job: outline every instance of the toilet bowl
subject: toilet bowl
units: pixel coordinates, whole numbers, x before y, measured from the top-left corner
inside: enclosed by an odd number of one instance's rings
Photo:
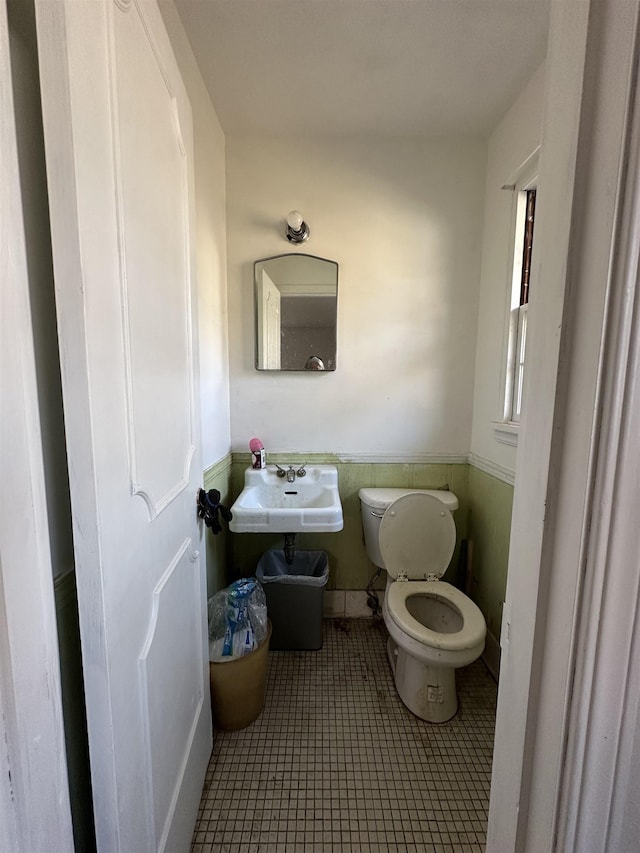
[[[388,575],[382,611],[389,637],[387,651],[398,694],[406,706],[417,716],[429,722],[444,722],[455,715],[458,705],[454,670],[475,661],[483,651],[486,632],[485,620],[479,608],[458,589],[440,579],[447,569],[455,547],[456,533],[452,513],[458,506],[457,498],[449,491],[364,488],[359,493],[367,553],[374,564],[386,570]]]

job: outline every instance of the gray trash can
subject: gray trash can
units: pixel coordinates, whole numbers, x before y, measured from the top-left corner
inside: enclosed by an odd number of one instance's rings
[[[322,551],[296,551],[292,565],[287,564],[283,550],[272,549],[265,552],[258,561],[256,576],[264,586],[268,613],[272,626],[270,648],[274,650],[318,650],[322,645],[323,592],[328,580],[329,571],[327,553]]]

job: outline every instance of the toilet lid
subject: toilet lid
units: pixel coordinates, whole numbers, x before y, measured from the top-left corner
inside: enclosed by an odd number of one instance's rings
[[[438,498],[422,493],[412,493],[400,497],[388,506],[380,523],[379,534],[380,551],[388,574],[394,578],[402,574],[411,580],[439,578],[446,571],[455,547],[456,531],[452,515]]]

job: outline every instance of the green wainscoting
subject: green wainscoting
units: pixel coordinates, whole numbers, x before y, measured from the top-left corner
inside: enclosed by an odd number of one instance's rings
[[[510,533],[514,487],[474,466],[469,466],[468,491],[469,508],[468,523],[468,535],[473,547],[473,575],[472,596],[484,614],[489,632],[497,644],[500,634],[503,602],[505,597],[509,551]]]
[[[205,528],[205,538],[208,598],[212,596],[216,591],[225,587],[233,578],[233,560],[231,550],[231,539],[233,534],[229,532],[226,524],[222,522],[222,530],[218,535],[214,535],[209,529]],[[203,480],[205,490],[216,489],[220,492],[222,504],[230,507],[235,497],[231,495],[230,480],[231,482],[232,456],[228,455],[204,471]]]
[[[468,502],[467,498],[469,465],[465,464],[415,463],[383,463],[343,462],[337,456],[329,454],[269,454],[269,463],[288,464],[335,464],[338,470],[339,488],[343,507],[344,527],[339,533],[316,534],[298,534],[297,547],[302,550],[322,550],[328,552],[330,572],[328,589],[364,590],[376,569],[368,559],[364,546],[358,490],[365,486],[383,486],[417,488],[439,488],[447,485],[458,497],[461,508],[454,514],[459,539],[446,579],[457,584],[460,541],[466,536]],[[252,574],[260,556],[267,548],[283,548],[283,535],[247,534],[232,535],[234,566],[240,574]],[[250,463],[250,454],[233,454],[231,489],[234,500],[242,489],[244,472]],[[385,586],[383,579],[378,586]]]

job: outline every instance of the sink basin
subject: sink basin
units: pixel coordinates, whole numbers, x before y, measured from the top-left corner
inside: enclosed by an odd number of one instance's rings
[[[306,467],[306,475],[291,482],[277,476],[275,466],[257,470],[250,468],[246,469],[244,489],[231,507],[233,517],[228,528],[233,532],[273,532],[286,533],[309,532],[336,532],[343,528],[343,512],[338,490],[338,478],[336,466],[330,465],[311,465]]]

